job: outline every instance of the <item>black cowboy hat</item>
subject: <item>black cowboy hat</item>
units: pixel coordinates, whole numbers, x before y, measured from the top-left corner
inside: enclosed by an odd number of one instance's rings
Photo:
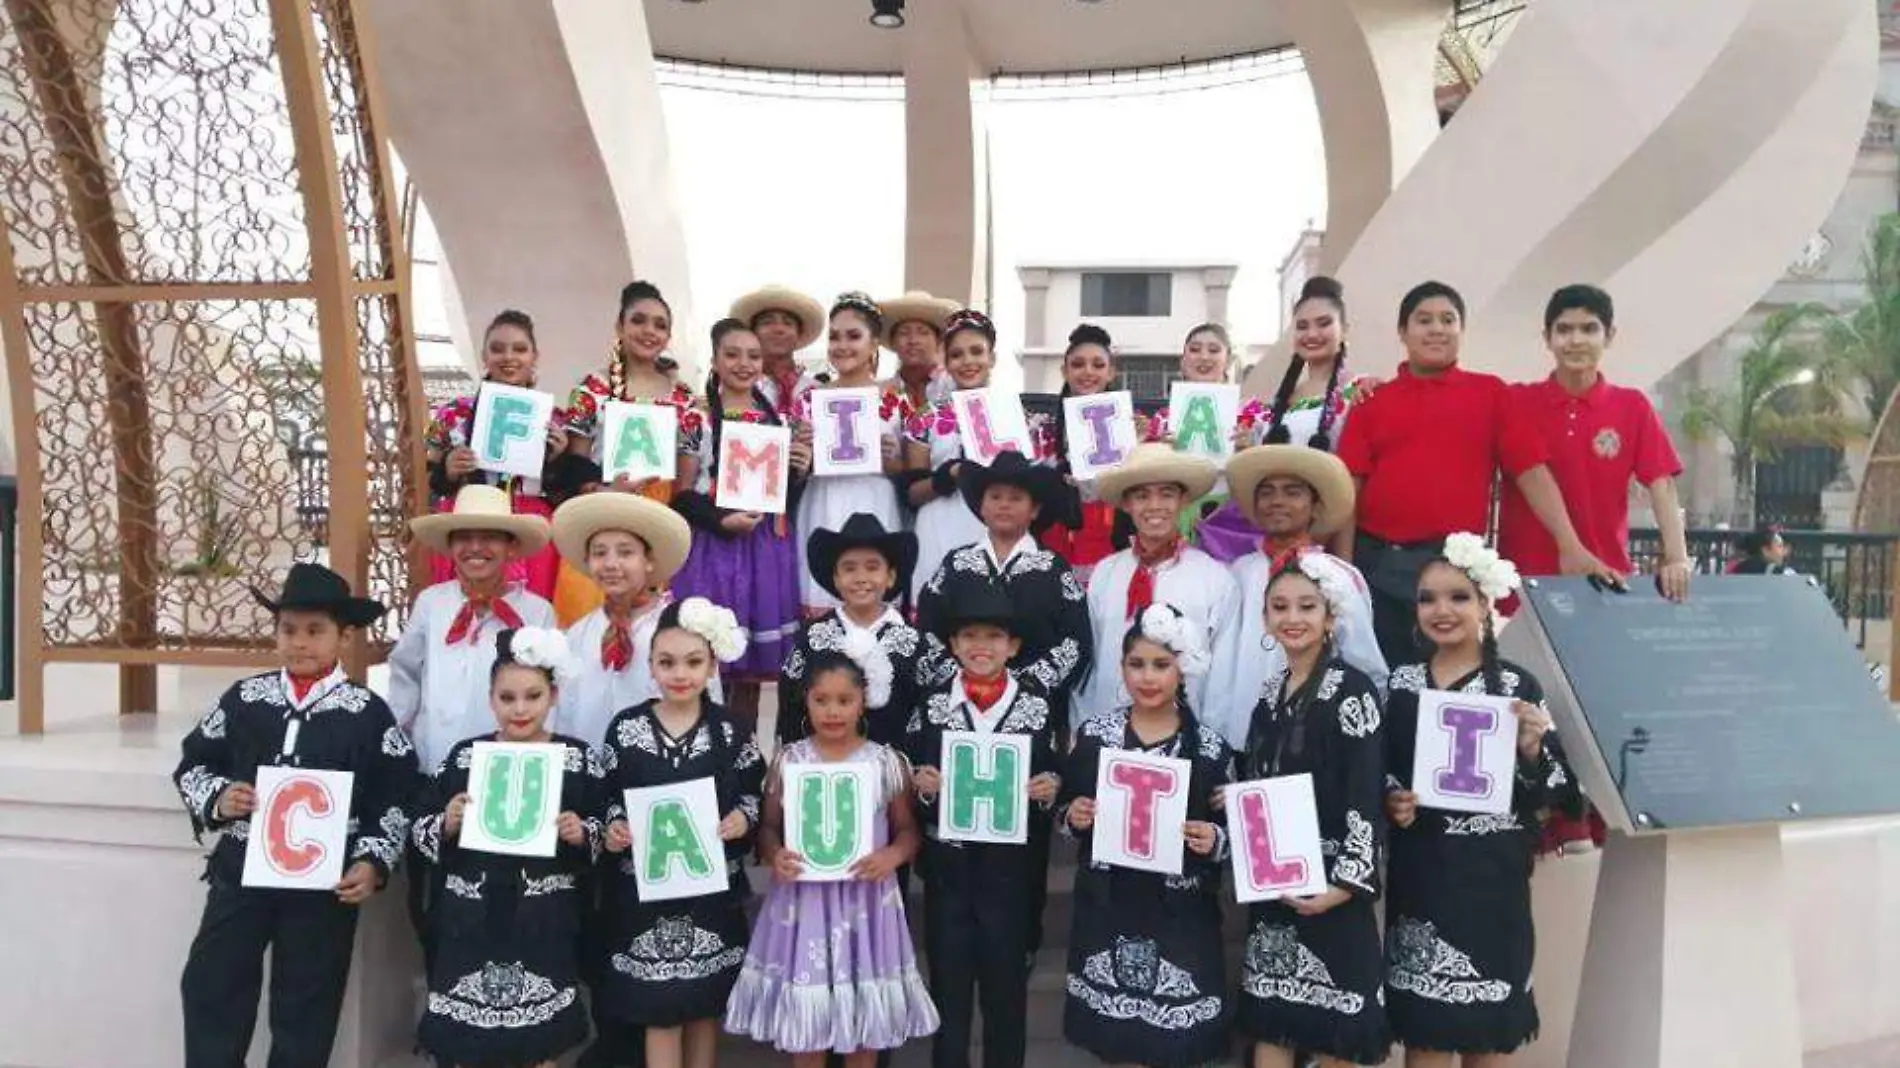
[[[346,580],[332,569],[313,563],[293,564],[286,577],[280,595],[274,600],[253,586],[251,593],[258,603],[275,615],[286,610],[323,612],[329,614],[342,626],[362,627],[374,622],[384,614],[385,606],[376,600],[354,597]]]
[[[904,531],[888,532],[873,514],[855,513],[849,517],[840,530],[819,529],[813,532],[807,546],[807,563],[810,573],[821,588],[833,597],[842,598],[835,586],[835,572],[839,560],[847,550],[862,548],[874,549],[885,558],[897,576],[885,599],[893,599],[909,588],[911,575],[917,559],[918,545],[915,535]]]
[[[981,517],[981,505],[986,491],[993,485],[1017,486],[1027,492],[1039,507],[1038,518],[1031,526],[1038,529],[1052,524],[1058,517],[1060,492],[1064,485],[1060,472],[1052,467],[1034,464],[1017,451],[1002,452],[988,467],[968,461],[961,464],[959,475],[959,489],[967,506],[974,515]]]
[[[931,621],[937,637],[947,645],[955,633],[965,626],[982,623],[995,624],[1020,638],[1031,617],[1019,610],[1006,589],[999,583],[980,580],[947,582]]]

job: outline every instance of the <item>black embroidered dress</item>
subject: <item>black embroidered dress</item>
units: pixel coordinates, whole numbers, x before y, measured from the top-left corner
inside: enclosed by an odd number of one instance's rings
[[[1070,831],[1081,843],[1074,897],[1074,918],[1068,964],[1063,1028],[1065,1039],[1109,1063],[1146,1065],[1152,1068],[1188,1068],[1223,1059],[1228,1050],[1228,1011],[1219,895],[1228,844],[1222,828],[1214,851],[1205,857],[1186,850],[1181,875],[1165,875],[1094,864],[1091,833]],[[1094,795],[1103,750],[1133,750],[1192,761],[1187,819],[1221,824],[1211,807],[1213,792],[1228,782],[1226,745],[1217,733],[1186,723],[1180,731],[1155,745],[1144,744],[1130,726],[1125,706],[1079,725],[1057,814],[1058,825],[1067,828],[1066,809],[1075,799]]]
[[[1255,709],[1236,779],[1247,781],[1306,773],[1312,778],[1328,881],[1353,896],[1319,916],[1303,916],[1283,901],[1252,903],[1236,1015],[1240,1030],[1255,1041],[1361,1064],[1383,1064],[1390,1046],[1384,1003],[1382,947],[1374,903],[1378,896],[1385,763],[1379,695],[1369,677],[1337,657],[1320,667],[1301,693],[1286,693],[1287,672],[1280,671]]]
[[[454,797],[467,792],[475,744],[500,740],[492,736],[465,740],[452,748],[434,778],[428,812],[416,820],[413,836],[417,851],[440,871],[441,890],[429,914],[435,946],[427,1006],[418,1030],[422,1045],[443,1063],[475,1068],[504,1068],[554,1059],[588,1038],[588,1018],[579,997],[580,878],[598,857],[602,829],[598,816],[603,779],[600,766],[581,740],[555,733],[548,742],[564,747],[559,812],[576,812],[585,826],[585,839],[579,847],[558,841],[553,857],[521,857],[464,849],[444,831],[445,812]]]
[[[620,713],[609,726],[601,759],[608,781],[606,822],[625,818],[624,790],[713,778],[721,817],[737,809],[748,820],[748,837],[723,844],[730,889],[715,895],[649,903],[639,900],[635,875],[640,843],[618,858],[604,889],[610,939],[605,981],[597,992],[605,1015],[632,1025],[673,1028],[691,1021],[721,1017],[746,955],[748,927],[744,906],[750,890],[742,864],[761,813],[764,764],[751,738],[733,723],[722,707],[702,698],[700,719],[678,738],[669,734],[657,715],[657,702],[649,701]]]
[[[1390,830],[1386,935],[1388,1014],[1396,1039],[1409,1047],[1443,1052],[1506,1053],[1535,1038],[1539,1018],[1530,986],[1534,946],[1530,883],[1543,812],[1559,808],[1580,815],[1581,795],[1554,733],[1549,733],[1536,761],[1518,761],[1512,812],[1501,815],[1468,815],[1420,808],[1410,828]],[[1395,668],[1390,680],[1386,725],[1388,788],[1410,789],[1420,691],[1429,688],[1469,693],[1486,692],[1482,671],[1436,686],[1425,663]],[[1535,677],[1506,661],[1500,665],[1501,695],[1541,706],[1544,696]]]

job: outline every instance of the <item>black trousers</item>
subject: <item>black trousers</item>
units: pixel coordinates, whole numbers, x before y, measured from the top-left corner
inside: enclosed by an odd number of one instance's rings
[[[1418,661],[1422,654],[1416,631],[1416,591],[1418,577],[1424,566],[1443,551],[1443,539],[1405,544],[1387,542],[1361,530],[1355,540],[1354,557],[1371,591],[1374,635],[1383,656],[1391,667]]]
[[[358,910],[341,903],[329,892],[249,889],[214,880],[180,983],[185,1016],[185,1068],[243,1068],[257,1018],[266,949],[271,950],[268,1068],[323,1068],[329,1062],[348,977]]]
[[[1402,599],[1382,593],[1375,589],[1371,594],[1375,640],[1389,667],[1420,661],[1422,652],[1417,639],[1417,609],[1414,597]]]
[[[1024,963],[1038,929],[1046,874],[1038,860],[1046,862],[1047,846],[1038,849],[1033,837],[1029,846],[925,844],[925,945],[931,991],[942,1021],[932,1045],[932,1068],[969,1068],[974,1012],[981,1005],[983,1068],[1023,1068],[1027,1041],[1028,970]]]

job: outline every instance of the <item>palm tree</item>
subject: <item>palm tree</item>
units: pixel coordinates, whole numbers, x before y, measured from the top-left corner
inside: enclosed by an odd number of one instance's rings
[[[1861,387],[1870,425],[1879,421],[1900,383],[1900,214],[1890,214],[1877,219],[1862,256],[1866,295],[1863,303],[1829,317],[1823,328],[1822,351],[1828,359],[1839,363],[1839,376]]]
[[[1819,305],[1805,304],[1776,309],[1757,329],[1738,361],[1736,376],[1722,388],[1693,388],[1681,416],[1683,431],[1694,441],[1719,436],[1729,444],[1731,472],[1736,482],[1736,516],[1751,526],[1754,521],[1754,490],[1756,465],[1774,460],[1780,448],[1802,445],[1840,446],[1863,430],[1862,420],[1842,411],[1838,365],[1819,357],[1811,344],[1814,326],[1828,311]]]

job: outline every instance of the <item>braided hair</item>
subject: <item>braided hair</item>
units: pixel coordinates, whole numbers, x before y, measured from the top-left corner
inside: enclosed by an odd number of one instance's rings
[[[1347,348],[1343,340],[1333,364],[1321,403],[1319,426],[1306,444],[1322,451],[1331,451],[1332,431],[1337,418],[1336,400],[1347,358]],[[1271,444],[1286,444],[1290,442],[1290,434],[1283,422],[1291,406],[1293,394],[1304,372],[1304,362],[1295,353],[1278,387],[1272,406],[1266,443]],[[1342,285],[1329,276],[1316,276],[1307,280],[1294,307],[1296,312],[1301,305],[1317,300],[1331,304],[1336,310],[1343,326],[1346,316]]]

